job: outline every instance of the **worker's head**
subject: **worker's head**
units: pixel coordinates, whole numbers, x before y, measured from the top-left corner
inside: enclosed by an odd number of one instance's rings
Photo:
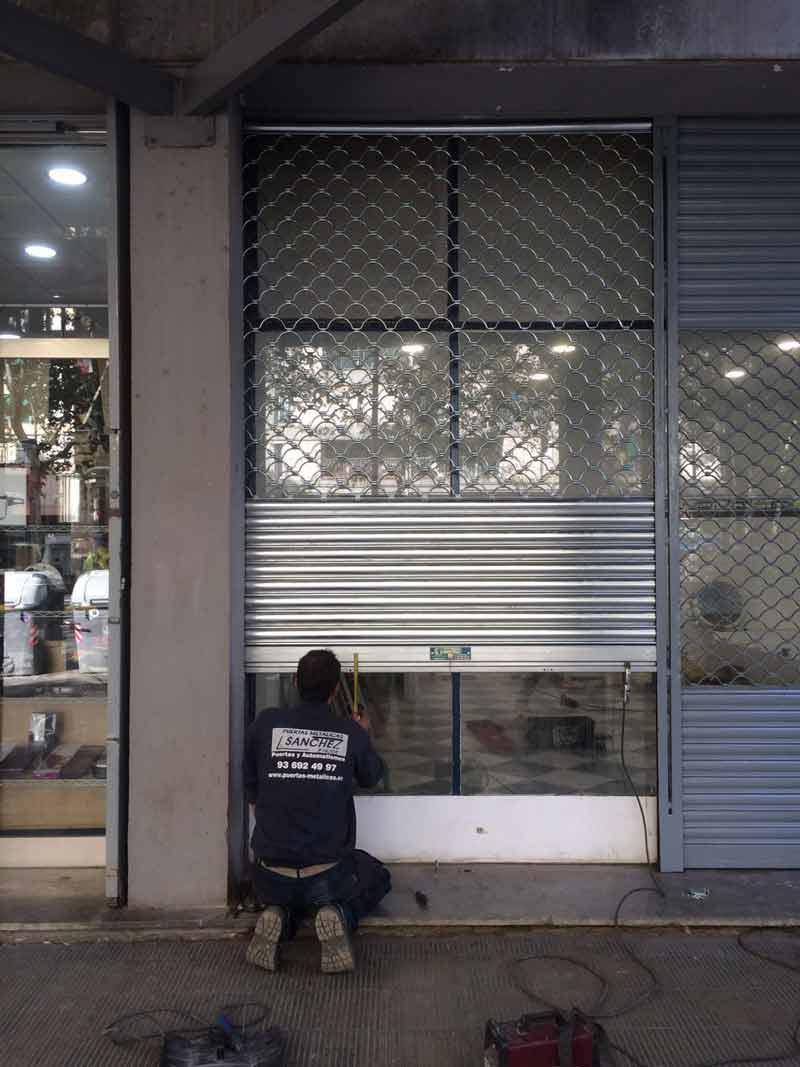
[[[316,649],[308,652],[299,660],[296,677],[296,686],[302,700],[328,702],[332,700],[339,684],[341,675],[341,666],[336,656],[330,650]]]

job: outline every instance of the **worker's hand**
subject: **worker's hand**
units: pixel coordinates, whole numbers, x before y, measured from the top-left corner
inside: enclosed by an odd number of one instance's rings
[[[371,728],[370,720],[364,711],[359,710],[353,713],[352,718],[358,724],[369,733]]]

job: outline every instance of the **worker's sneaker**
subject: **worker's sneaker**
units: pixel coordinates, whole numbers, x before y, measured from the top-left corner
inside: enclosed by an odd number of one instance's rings
[[[321,947],[321,972],[326,973],[336,973],[353,971],[356,967],[348,927],[342,910],[336,905],[330,904],[320,907],[316,914],[315,923],[315,931]]]
[[[287,918],[285,910],[278,906],[269,906],[262,912],[257,921],[252,939],[247,950],[246,958],[248,962],[270,972],[275,972],[279,966],[279,945],[286,928]]]

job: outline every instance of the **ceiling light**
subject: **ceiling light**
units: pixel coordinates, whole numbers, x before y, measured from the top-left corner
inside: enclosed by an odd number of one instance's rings
[[[15,340],[20,339],[20,335],[18,333],[10,332],[0,332],[0,340]]]
[[[550,376],[548,372],[537,372],[532,375],[531,378],[532,381],[544,381],[549,380]]]
[[[785,352],[789,352],[797,350],[800,346],[800,341],[793,339],[788,339],[778,343],[778,348]]]
[[[80,186],[86,183],[87,179],[87,175],[83,172],[75,168],[61,166],[52,168],[48,172],[49,178],[55,183],[67,186]]]
[[[418,355],[425,351],[425,345],[420,343],[409,343],[401,346],[401,351],[410,355]]]
[[[745,377],[747,373],[744,369],[740,368],[736,368],[725,372],[725,377],[729,379],[740,379]]]
[[[555,354],[569,354],[576,351],[576,345],[562,343],[551,346],[551,351]]]
[[[50,246],[41,244],[30,244],[25,246],[25,253],[32,258],[45,259],[50,259],[56,256],[56,250]]]

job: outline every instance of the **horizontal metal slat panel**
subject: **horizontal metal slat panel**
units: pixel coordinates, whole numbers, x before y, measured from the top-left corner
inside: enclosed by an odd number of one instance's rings
[[[800,319],[800,273],[798,269],[800,184],[800,125],[745,122],[713,125],[681,124],[679,136],[678,241],[678,292],[679,320],[681,327],[750,327],[793,328]]]
[[[749,280],[752,265],[739,262],[720,263],[705,260],[694,262],[684,267],[684,279],[691,279],[693,284],[708,291],[713,287],[725,287],[735,280]],[[787,261],[775,262],[774,255],[770,261],[760,264],[764,279],[768,279],[768,291],[772,291],[773,279],[800,278],[800,252],[796,261]],[[720,278],[724,274],[724,281]]]
[[[336,644],[434,644],[438,643],[538,645],[653,646],[655,637],[654,512],[651,501],[554,502],[550,501],[476,502],[450,500],[421,503],[356,501],[303,503],[252,501],[247,505],[246,602],[246,643],[249,650],[271,646]]]
[[[800,691],[727,687],[693,687],[682,690],[683,795],[685,854],[687,866],[746,867],[750,866],[789,867],[800,865]]]
[[[796,793],[792,792],[791,784],[784,783],[783,788],[746,795],[744,801],[739,793],[719,793],[710,798],[706,806],[698,799],[692,806],[692,813],[685,818],[686,824],[707,829],[716,825],[725,826],[740,826],[745,837],[749,835],[753,826],[781,825],[786,826],[796,835],[795,819],[800,816],[800,806]]]
[[[700,844],[687,845],[685,852],[685,861],[687,868],[726,869],[769,868],[793,868],[800,867],[800,848],[794,847],[788,848],[786,843],[761,842],[749,845],[740,843],[712,845],[704,841]]]

